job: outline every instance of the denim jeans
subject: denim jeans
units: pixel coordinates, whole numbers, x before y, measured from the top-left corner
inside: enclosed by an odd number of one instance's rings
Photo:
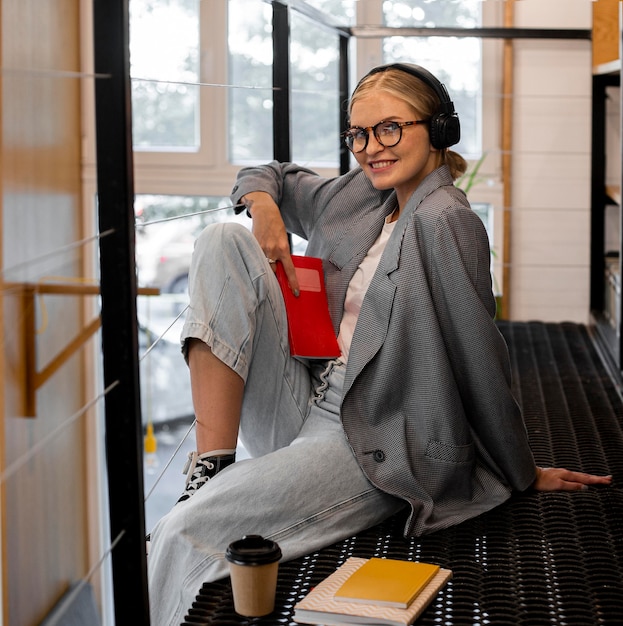
[[[253,458],[234,463],[209,481],[188,500],[178,504],[153,527],[148,562],[152,625],[179,625],[203,583],[228,576],[228,566],[223,555],[229,543],[248,534],[259,534],[279,543],[285,560],[296,558],[353,535],[385,519],[404,506],[404,502],[373,487],[356,461],[340,422],[340,406],[345,364],[338,360],[309,365],[290,356],[287,335],[287,319],[278,283],[257,242],[248,230],[235,224],[209,226],[197,241],[190,275],[191,303],[181,342],[191,337],[201,339],[211,347],[212,352],[244,378],[245,386],[240,437]]]

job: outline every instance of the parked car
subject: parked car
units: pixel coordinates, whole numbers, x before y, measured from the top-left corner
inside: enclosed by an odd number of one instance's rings
[[[196,216],[153,225],[137,230],[136,251],[136,259],[139,285],[149,287],[156,287],[163,293],[171,293],[186,294],[188,290],[188,273],[195,240],[205,226]]]
[[[186,218],[151,225],[137,231],[136,258],[139,285],[147,287],[157,287],[162,293],[181,294],[188,294],[188,274],[195,240],[206,225],[198,215]],[[306,247],[306,241],[296,236],[293,239],[293,253],[303,255]],[[236,221],[250,228],[252,222],[244,215],[236,216],[226,215],[227,221]]]

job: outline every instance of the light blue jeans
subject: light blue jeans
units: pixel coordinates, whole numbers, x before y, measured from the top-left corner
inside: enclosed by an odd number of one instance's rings
[[[237,372],[245,382],[240,438],[252,457],[226,468],[188,500],[178,504],[153,527],[148,562],[152,625],[178,625],[189,608],[203,583],[228,576],[228,565],[223,555],[229,543],[247,534],[259,534],[279,543],[285,560],[296,558],[353,535],[385,519],[404,506],[404,502],[373,487],[357,464],[340,422],[340,406],[345,367],[339,360],[309,365],[290,357],[285,310],[276,277],[251,232],[237,224],[222,224],[208,227],[197,240],[190,277],[191,293],[190,308],[182,334],[182,342],[191,337],[203,340],[221,360]]]

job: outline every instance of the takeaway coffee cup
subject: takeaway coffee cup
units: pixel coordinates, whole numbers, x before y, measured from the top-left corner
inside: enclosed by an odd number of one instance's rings
[[[234,605],[235,610],[238,614],[249,617],[257,617],[266,615],[272,612],[274,608],[278,568],[278,563],[282,555],[281,549],[278,544],[259,535],[246,535],[241,539],[234,542],[229,545],[226,552],[226,557],[229,562]]]

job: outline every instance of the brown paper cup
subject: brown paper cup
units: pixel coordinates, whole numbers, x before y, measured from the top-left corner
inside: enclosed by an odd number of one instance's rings
[[[278,568],[278,562],[270,564],[257,566],[251,565],[240,565],[230,564],[230,570],[235,611],[241,615],[251,617],[269,615],[274,609]]]
[[[274,609],[278,570],[278,562],[281,557],[281,550],[275,542],[265,539],[258,535],[249,535],[229,545],[226,555],[230,565],[230,572],[235,611],[241,615],[249,617],[263,616],[271,613]]]

